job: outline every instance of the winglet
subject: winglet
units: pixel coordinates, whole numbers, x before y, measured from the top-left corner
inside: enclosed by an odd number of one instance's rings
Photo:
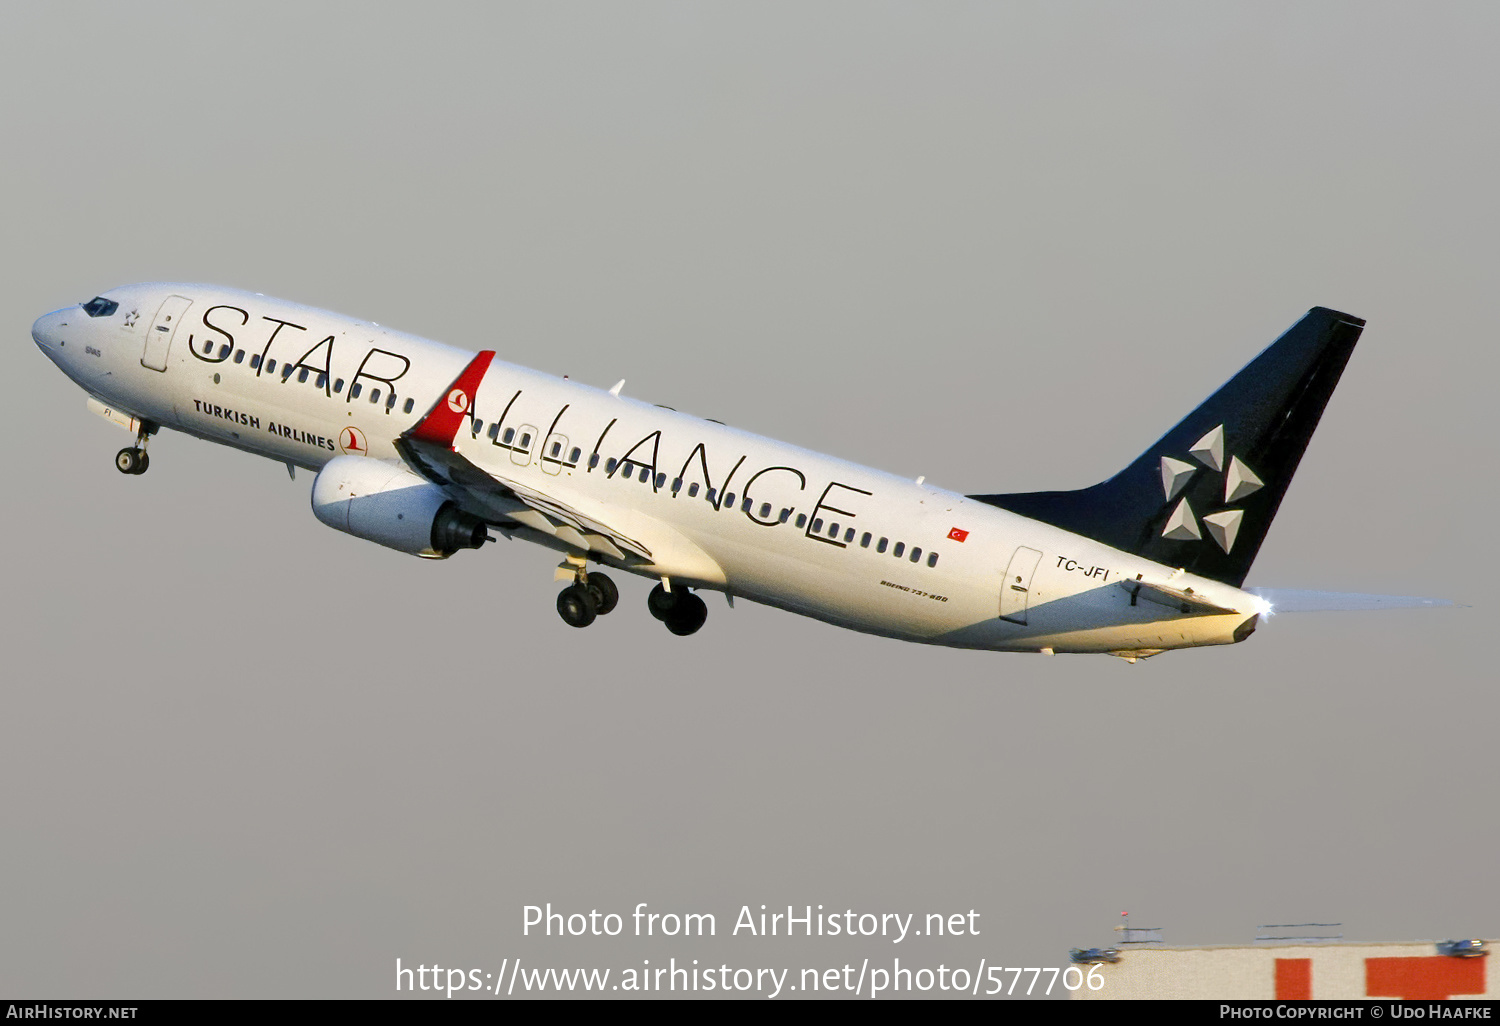
[[[460,427],[472,414],[474,397],[482,379],[495,355],[495,351],[484,351],[477,354],[424,417],[405,434],[411,438],[452,448],[453,441]]]

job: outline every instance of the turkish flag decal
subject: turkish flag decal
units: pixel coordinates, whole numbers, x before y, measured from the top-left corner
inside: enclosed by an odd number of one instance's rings
[[[947,535],[947,538],[961,543],[965,541],[969,532],[954,526]]]

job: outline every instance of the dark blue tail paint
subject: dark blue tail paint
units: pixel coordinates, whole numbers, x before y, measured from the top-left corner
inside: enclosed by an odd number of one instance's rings
[[[1067,530],[1155,561],[1238,587],[1243,582],[1365,323],[1362,319],[1324,308],[1315,308],[1119,474],[1102,483],[1080,490],[971,496],[978,500]]]

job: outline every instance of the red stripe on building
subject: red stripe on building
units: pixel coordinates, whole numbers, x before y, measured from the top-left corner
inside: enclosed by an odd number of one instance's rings
[[[1275,962],[1275,997],[1279,1000],[1312,1000],[1312,962],[1311,958],[1295,959],[1277,958]]]
[[[1444,956],[1394,958],[1365,958],[1367,996],[1422,1000],[1447,999],[1456,995],[1483,995],[1486,990],[1486,958],[1457,958]]]

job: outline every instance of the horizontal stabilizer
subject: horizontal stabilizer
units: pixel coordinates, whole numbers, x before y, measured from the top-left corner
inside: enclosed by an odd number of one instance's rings
[[[1268,603],[1272,613],[1334,611],[1362,611],[1378,609],[1397,609],[1454,606],[1450,600],[1410,596],[1379,595],[1287,589],[1259,588],[1243,589]]]
[[[1119,586],[1132,596],[1132,604],[1145,601],[1175,609],[1183,614],[1198,615],[1213,615],[1232,614],[1238,611],[1208,601],[1190,589],[1177,589],[1140,580],[1125,580],[1117,582]]]

